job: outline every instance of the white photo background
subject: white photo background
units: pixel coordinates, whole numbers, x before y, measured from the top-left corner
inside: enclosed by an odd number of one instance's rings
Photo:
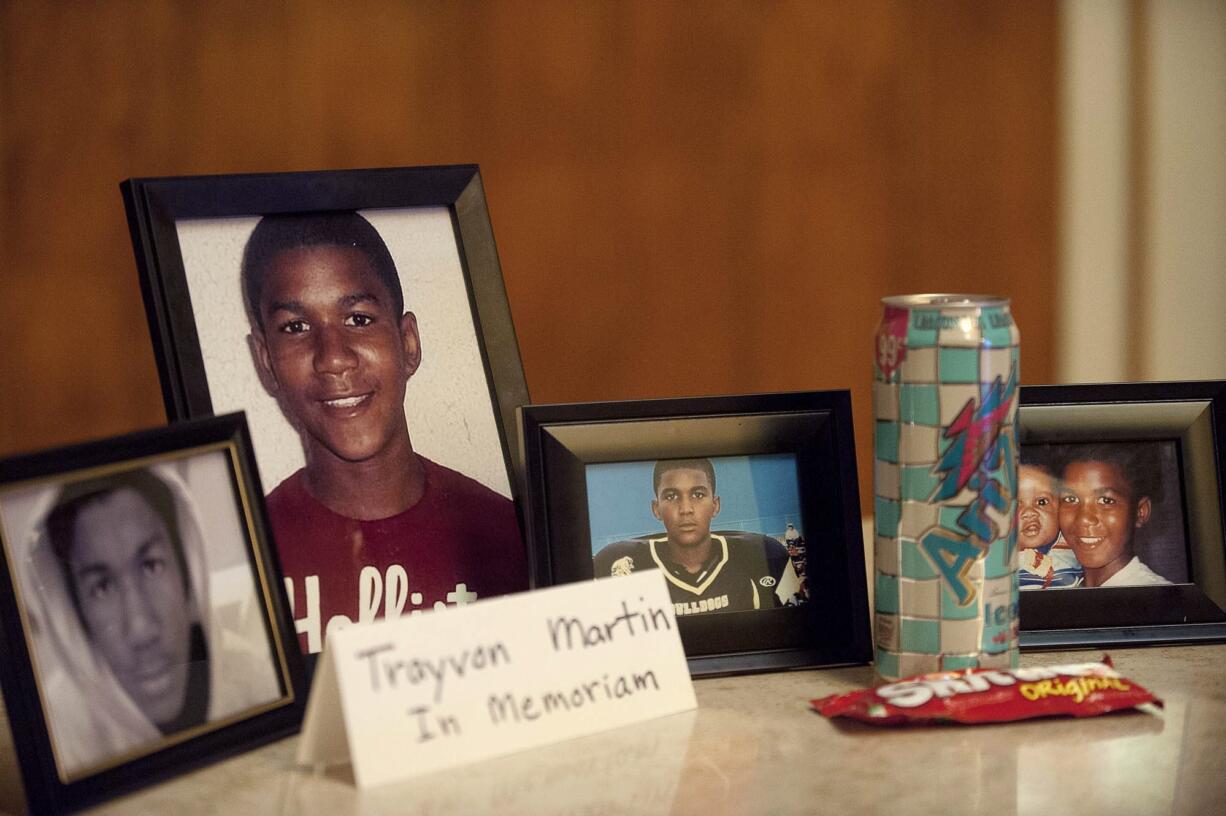
[[[407,385],[405,409],[414,449],[423,456],[469,476],[508,498],[510,486],[449,210],[441,207],[360,211],[383,237],[400,275],[406,309],[415,313],[421,338],[422,364]],[[212,405],[215,413],[246,411],[263,488],[269,492],[305,463],[298,435],[260,383],[247,345],[249,326],[244,309],[239,274],[244,247],[260,216],[178,220],[176,227]]]

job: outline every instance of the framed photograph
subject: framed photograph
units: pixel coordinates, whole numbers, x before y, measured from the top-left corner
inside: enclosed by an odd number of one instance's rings
[[[1224,478],[1222,442],[1226,436],[1226,381],[1023,387],[1020,397],[1018,519],[1021,647],[1039,649],[1226,640],[1226,539],[1223,534]]]
[[[213,759],[293,733],[299,727],[305,704],[304,672],[275,555],[268,542],[247,427],[241,414],[235,414],[9,459],[0,465],[0,680],[31,812],[59,812],[83,807]]]
[[[527,557],[514,500],[519,484],[514,412],[528,396],[479,172],[467,166],[127,180],[122,186],[168,415],[172,421],[243,409],[250,421],[261,479],[269,488],[268,517],[280,555],[304,653],[319,653],[330,628],[528,589]]]
[[[524,407],[522,417],[528,484],[528,526],[534,578],[538,586],[621,576],[646,569],[659,569],[668,584],[692,674],[707,675],[861,663],[871,660],[866,583],[849,391],[834,391]]]

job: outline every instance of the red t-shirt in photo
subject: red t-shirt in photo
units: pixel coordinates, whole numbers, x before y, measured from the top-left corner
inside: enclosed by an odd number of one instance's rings
[[[425,493],[416,504],[398,515],[374,521],[353,520],[330,510],[306,492],[301,469],[289,477],[266,497],[267,508],[303,653],[321,652],[327,633],[340,626],[469,603],[484,598],[528,589],[527,561],[512,502],[470,478],[422,457],[425,470]]]

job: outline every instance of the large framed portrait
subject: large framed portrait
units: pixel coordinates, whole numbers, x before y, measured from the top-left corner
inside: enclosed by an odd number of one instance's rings
[[[1023,648],[1075,647],[1226,639],[1226,539],[1223,534],[1224,476],[1221,442],[1226,436],[1226,381],[1024,387],[1019,402],[1018,540],[1021,642]]]
[[[668,585],[692,674],[707,675],[868,662],[870,656],[866,582],[849,392],[833,391],[607,403],[526,406],[522,411],[533,578],[539,586],[622,576],[644,570],[659,570]]]
[[[305,704],[304,671],[274,553],[269,544],[247,428],[240,413],[9,459],[0,464],[0,678],[31,812],[73,810],[221,756],[290,734],[299,727]]]
[[[474,166],[443,167],[127,180],[122,184],[168,416],[173,420],[243,409],[249,418],[261,477],[269,489],[268,510],[304,652],[318,654],[331,628],[463,603],[528,587],[526,556],[516,509],[518,446],[512,443],[515,409],[529,400],[478,169]]]

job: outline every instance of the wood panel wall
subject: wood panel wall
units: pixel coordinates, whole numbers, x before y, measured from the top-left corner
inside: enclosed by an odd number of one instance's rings
[[[1056,277],[1057,9],[1052,2],[322,2],[13,2],[0,10],[0,455],[163,423],[160,393],[117,184],[124,177],[475,162],[481,165],[531,394],[542,402],[849,387],[854,391],[861,484],[871,480],[870,345],[882,295],[941,289],[1012,295],[1024,342],[1024,382],[1048,382],[1053,372],[1051,295]]]

